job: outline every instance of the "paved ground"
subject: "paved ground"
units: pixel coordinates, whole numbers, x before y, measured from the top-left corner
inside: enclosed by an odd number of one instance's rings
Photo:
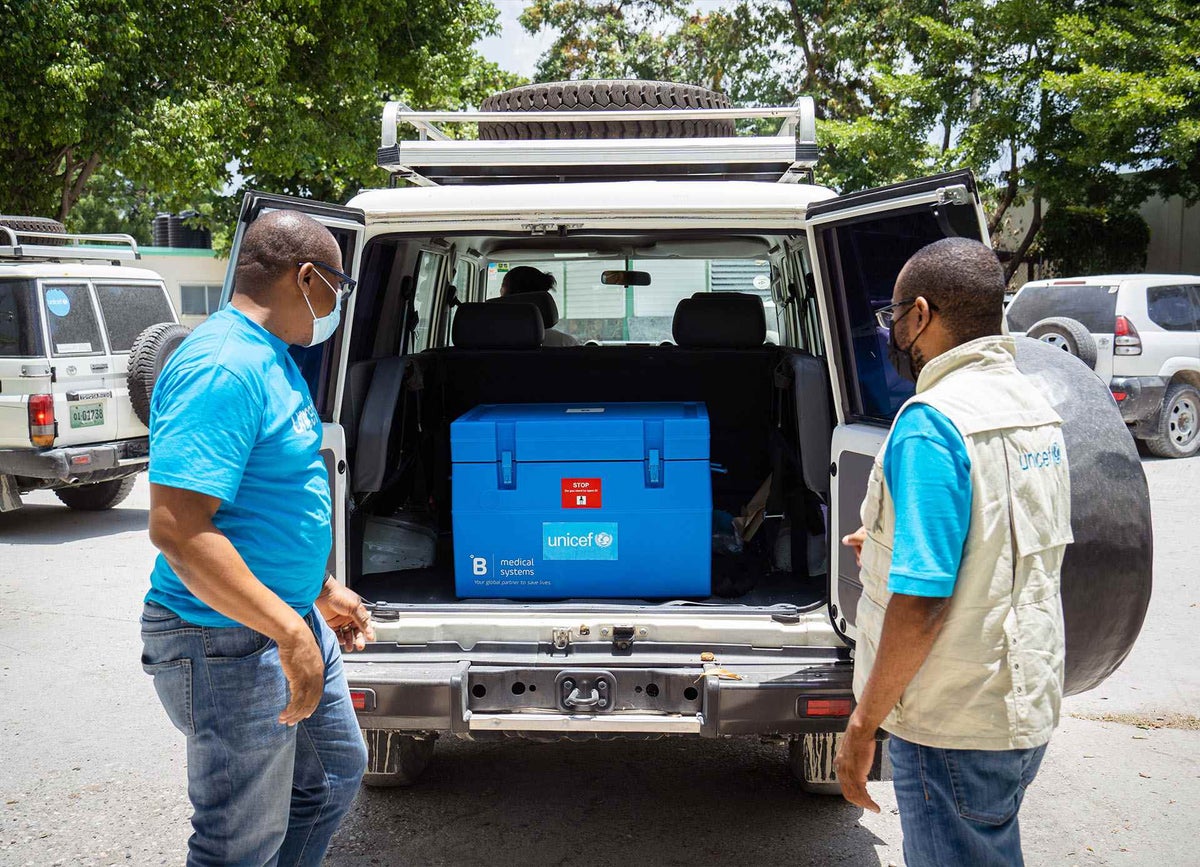
[[[147,493],[144,482],[122,508],[93,516],[69,512],[48,495],[33,496],[27,509],[0,519],[0,865],[181,864],[188,830],[183,739],[170,727],[140,666],[136,619],[153,553],[145,536]],[[338,866],[403,864],[528,865],[587,863],[857,865],[900,864],[900,830],[889,785],[874,786],[883,815],[864,814],[839,800],[806,797],[789,778],[782,748],[754,743],[666,742],[561,745],[442,743],[425,783],[411,791],[364,791],[334,842],[327,863]],[[1157,537],[1156,588],[1146,629],[1126,665],[1098,690],[1067,700],[1066,715],[1021,815],[1030,865],[1200,865],[1194,830],[1200,823],[1200,644],[1200,538],[1196,516],[1200,500],[1200,458],[1181,462],[1148,462]]]

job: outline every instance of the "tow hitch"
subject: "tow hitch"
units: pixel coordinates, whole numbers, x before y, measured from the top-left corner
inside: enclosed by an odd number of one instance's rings
[[[612,709],[615,692],[615,682],[612,674],[605,671],[565,671],[558,674],[556,689],[561,709],[571,712],[603,712]]]

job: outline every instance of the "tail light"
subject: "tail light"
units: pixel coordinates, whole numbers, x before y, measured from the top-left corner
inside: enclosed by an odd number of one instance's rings
[[[28,403],[28,418],[30,438],[32,445],[39,447],[53,446],[56,434],[56,423],[53,394],[36,394],[30,396]]]
[[[1124,315],[1118,315],[1115,320],[1114,333],[1114,355],[1135,356],[1142,354],[1142,346],[1139,334],[1131,322]]]
[[[849,717],[853,709],[853,703],[850,697],[844,698],[807,699],[805,706],[805,715],[812,717]]]

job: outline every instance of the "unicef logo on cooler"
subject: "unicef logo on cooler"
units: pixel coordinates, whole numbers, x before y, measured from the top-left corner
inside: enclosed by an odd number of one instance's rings
[[[571,522],[544,522],[542,560],[618,560],[618,524],[613,522],[595,523]]]

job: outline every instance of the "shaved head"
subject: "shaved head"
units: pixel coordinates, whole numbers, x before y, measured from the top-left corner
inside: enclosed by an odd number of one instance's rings
[[[237,291],[253,297],[259,295],[302,262],[319,261],[341,268],[340,248],[327,228],[306,214],[291,209],[268,212],[253,221],[243,236],[236,266],[234,284]]]
[[[992,250],[980,242],[964,238],[946,238],[923,247],[908,260],[897,279],[896,292],[897,300],[906,300],[922,296],[935,307],[955,340],[962,343],[982,337],[1000,334],[1002,330],[1003,304],[1006,283],[1002,266]]]

